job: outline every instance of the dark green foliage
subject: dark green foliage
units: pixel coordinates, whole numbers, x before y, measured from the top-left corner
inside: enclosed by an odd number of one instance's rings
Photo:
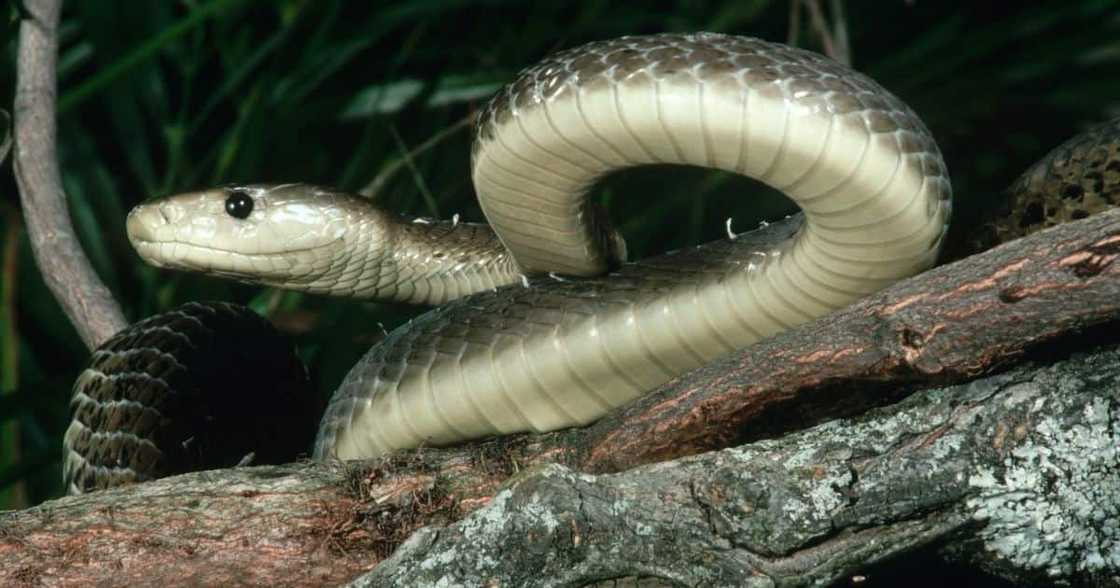
[[[786,41],[790,5],[766,0],[623,2],[514,2],[498,0],[422,0],[372,3],[317,0],[147,2],[102,0],[66,3],[60,61],[60,156],[75,223],[93,263],[134,321],[190,300],[221,299],[249,303],[294,333],[321,392],[328,395],[349,367],[380,334],[419,312],[415,309],[271,292],[145,267],[131,251],[124,234],[124,214],[137,201],[228,181],[316,181],[358,191],[410,149],[464,118],[493,90],[551,50],[619,35],[668,31],[713,30]],[[1120,96],[1117,2],[1103,1],[1052,3],[960,3],[891,1],[846,4],[854,64],[908,101],[925,120],[945,153],[958,195],[954,234],[959,243],[979,208],[993,204],[1000,190],[1039,156],[1084,126],[1107,117]],[[16,487],[31,505],[61,493],[59,461],[70,386],[88,355],[36,273],[25,236],[20,238],[16,272],[0,276],[15,293],[14,329],[0,318],[0,358],[18,358],[18,376],[0,379],[0,432],[18,430],[18,436],[0,436],[0,508],[17,506]],[[740,232],[784,208],[780,199],[758,204],[758,187],[726,175],[675,169],[644,169],[612,177],[600,191],[638,256],[722,236],[728,216]],[[378,198],[384,205],[408,212],[482,220],[468,178],[469,132],[462,131],[415,158],[384,186]],[[8,4],[0,28],[8,65],[0,73],[6,101],[12,95],[18,3]],[[19,200],[7,163],[0,214],[15,219]],[[810,27],[802,24],[799,44],[819,49]],[[11,222],[0,224],[0,244],[14,230]]]

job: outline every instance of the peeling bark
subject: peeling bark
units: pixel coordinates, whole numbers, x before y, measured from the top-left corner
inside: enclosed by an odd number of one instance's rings
[[[620,578],[645,578],[659,585],[806,585],[836,581],[919,547],[951,545],[944,553],[1022,582],[1071,581],[1103,585],[1120,585],[1120,361],[1120,348],[1113,346],[1048,365],[1027,365],[968,383],[933,389],[851,419],[830,421],[791,435],[611,474],[589,475],[560,464],[543,464],[517,472],[497,489],[459,481],[454,473],[487,471],[488,456],[477,448],[423,452],[362,464],[300,464],[202,472],[50,502],[34,509],[0,514],[0,584],[231,584],[334,585],[368,571],[357,585],[581,585]]]

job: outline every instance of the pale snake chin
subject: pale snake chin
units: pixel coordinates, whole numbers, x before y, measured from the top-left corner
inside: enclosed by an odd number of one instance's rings
[[[421,445],[444,445],[490,436],[585,425],[687,370],[834,310],[934,264],[950,217],[951,190],[947,171],[933,138],[911,109],[872,80],[818,54],[749,38],[701,33],[619,38],[560,52],[523,72],[480,112],[471,157],[471,175],[490,226],[404,217],[337,190],[300,184],[230,186],[161,199],[139,206],[129,214],[129,237],[145,260],[160,266],[212,273],[245,281],[311,292],[442,305],[392,332],[353,367],[325,409],[314,446],[315,458],[355,459]],[[783,192],[803,211],[757,231],[675,253],[625,263],[625,243],[588,196],[598,179],[620,168],[661,163],[696,165],[746,175]],[[77,449],[67,433],[67,479],[79,472],[133,467],[103,450],[95,459],[81,452],[116,433],[75,420],[86,441]]]

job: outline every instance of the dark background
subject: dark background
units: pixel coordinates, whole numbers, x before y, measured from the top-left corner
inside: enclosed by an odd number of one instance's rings
[[[317,182],[358,190],[412,149],[469,115],[501,84],[552,50],[625,34],[709,30],[789,42],[790,4],[786,1],[539,2],[463,0],[352,2],[316,0],[147,2],[99,0],[67,3],[61,30],[59,152],[75,225],[93,263],[133,321],[190,300],[222,299],[251,304],[294,335],[324,396],[334,389],[352,363],[380,336],[379,322],[390,329],[421,310],[263,290],[147,267],[131,252],[122,226],[128,208],[147,198],[228,182]],[[957,198],[950,250],[959,245],[983,208],[994,206],[1003,188],[1032,162],[1084,126],[1116,115],[1120,93],[1120,4],[1112,1],[967,3],[893,0],[844,3],[854,65],[903,98],[925,119],[946,156]],[[32,505],[60,494],[60,453],[71,383],[89,355],[38,277],[21,222],[9,161],[0,180],[0,484],[0,509]],[[716,173],[674,168],[634,170],[610,178],[600,190],[635,253],[643,255],[722,236],[728,216],[739,230],[786,206],[749,182]],[[377,201],[405,212],[481,220],[468,175],[470,132],[464,128],[409,161],[380,191]],[[7,3],[2,36],[8,64],[0,73],[6,110],[11,105],[18,7]],[[793,43],[819,51],[821,44],[804,21]]]

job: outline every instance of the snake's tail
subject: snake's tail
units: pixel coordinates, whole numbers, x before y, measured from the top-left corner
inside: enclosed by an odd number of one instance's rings
[[[970,251],[978,251],[1061,223],[1080,219],[1120,204],[1120,143],[1115,138],[1120,135],[1120,117],[1088,129],[1069,139],[1051,151],[1022,174],[1007,191],[1005,201],[971,238]]]
[[[192,471],[235,466],[249,458],[253,464],[285,463],[310,450],[321,405],[290,342],[250,309],[223,303],[191,303],[133,324],[98,348],[75,383],[71,404],[72,420],[64,439],[64,484],[72,495]]]

